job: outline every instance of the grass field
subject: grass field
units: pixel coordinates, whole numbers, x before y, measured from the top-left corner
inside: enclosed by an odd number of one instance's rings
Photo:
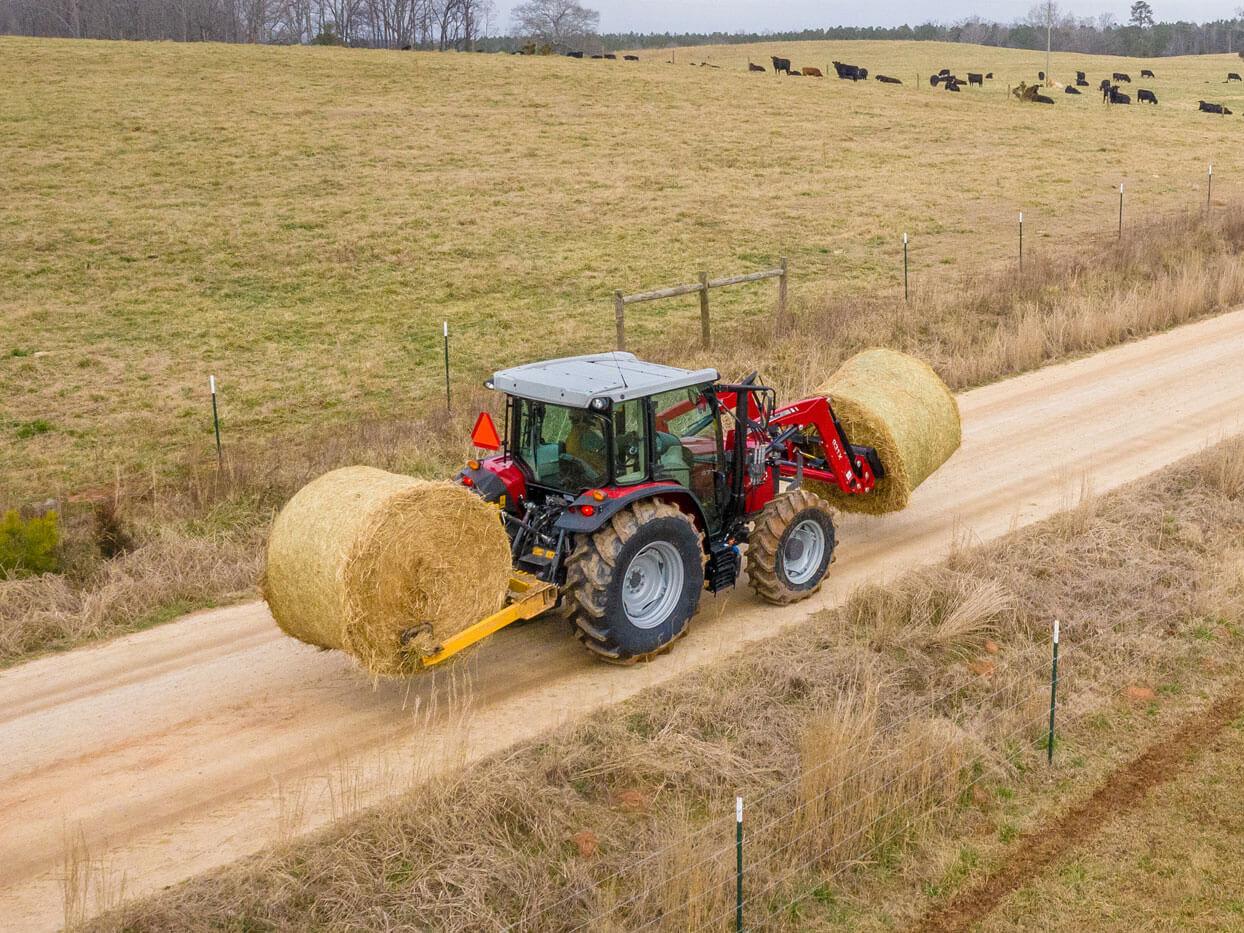
[[[115,471],[166,474],[211,445],[207,374],[221,380],[226,443],[257,443],[367,419],[415,416],[439,404],[440,321],[451,322],[460,387],[498,365],[611,345],[613,288],[635,289],[751,269],[790,257],[796,305],[814,312],[827,294],[846,302],[901,288],[899,235],[911,232],[914,280],[953,288],[959,274],[1009,263],[1015,248],[1015,212],[1023,209],[1031,250],[1079,250],[1114,233],[1118,182],[1126,181],[1131,222],[1203,203],[1206,164],[1215,165],[1215,191],[1226,199],[1244,188],[1244,90],[1218,83],[1240,60],[1225,56],[1155,60],[1159,107],[1105,108],[1092,93],[1045,108],[1010,102],[1004,90],[1044,65],[1038,53],[927,43],[798,43],[678,50],[674,66],[646,53],[640,63],[323,49],[0,39],[0,321],[0,501],[23,501],[110,481]],[[633,349],[677,361],[695,333],[693,300],[643,306],[632,314]],[[747,74],[746,59],[764,61],[772,51],[825,69],[835,57],[903,78],[903,87]],[[723,345],[770,328],[771,290],[754,286],[713,295]],[[955,95],[914,82],[941,67],[995,72],[990,86]],[[1055,76],[1141,69],[1141,61],[1055,55]],[[1238,115],[1221,119],[1194,112],[1198,98],[1226,101]],[[759,343],[753,355],[762,372],[770,360]]]

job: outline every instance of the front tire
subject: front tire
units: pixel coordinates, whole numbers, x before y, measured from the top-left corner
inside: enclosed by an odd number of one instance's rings
[[[627,664],[653,657],[684,634],[704,588],[704,554],[700,534],[689,516],[670,503],[648,498],[621,510],[593,534],[582,536],[567,561],[564,605],[577,636],[588,649],[608,661]]]
[[[750,585],[759,597],[771,603],[785,605],[810,597],[821,587],[836,547],[836,536],[829,505],[821,497],[801,488],[777,497],[768,503],[755,521],[748,541],[747,568]]]

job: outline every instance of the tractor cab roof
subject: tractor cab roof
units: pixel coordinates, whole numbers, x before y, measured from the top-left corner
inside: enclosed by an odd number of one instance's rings
[[[607,353],[570,357],[533,363],[496,372],[491,381],[494,388],[513,396],[573,407],[588,408],[595,399],[608,399],[615,403],[648,396],[675,389],[717,381],[719,376],[715,369],[689,370],[640,361],[630,352],[615,351]]]

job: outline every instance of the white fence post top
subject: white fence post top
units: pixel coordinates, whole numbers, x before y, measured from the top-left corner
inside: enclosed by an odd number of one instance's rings
[[[743,820],[743,796],[736,796],[736,819],[740,824]]]
[[[215,396],[216,393],[216,380],[214,375],[209,375],[209,381],[210,393]]]
[[[1060,623],[1058,619],[1054,620],[1053,636],[1053,640],[1055,644],[1059,643],[1060,637]]]

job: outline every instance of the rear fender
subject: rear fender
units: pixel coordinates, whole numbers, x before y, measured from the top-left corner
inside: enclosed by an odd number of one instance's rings
[[[651,484],[628,490],[601,490],[607,494],[603,500],[598,500],[589,493],[582,494],[569,506],[557,520],[554,527],[575,534],[593,534],[616,514],[636,502],[647,499],[660,499],[675,505],[691,518],[702,537],[702,541],[707,553],[708,527],[702,506],[697,497],[685,487],[675,483],[665,484]],[[591,510],[591,514],[584,514],[585,507]]]

